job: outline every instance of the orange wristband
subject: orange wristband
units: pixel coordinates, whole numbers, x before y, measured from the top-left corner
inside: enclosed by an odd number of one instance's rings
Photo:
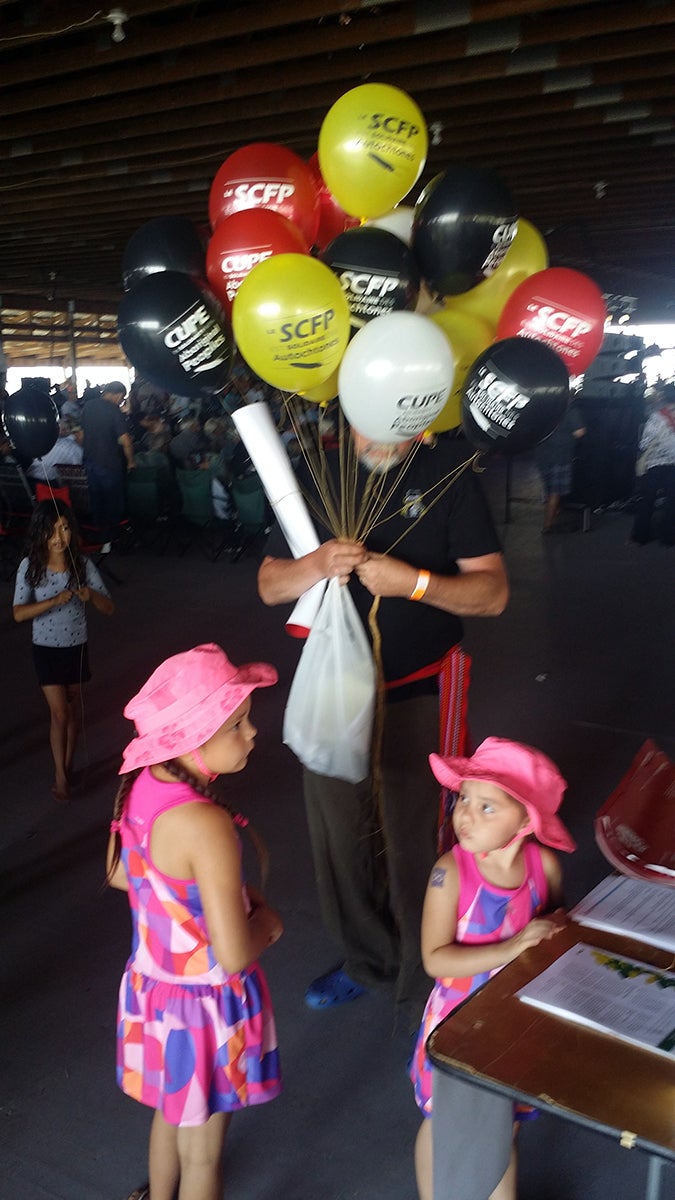
[[[430,572],[427,570],[419,570],[415,587],[409,598],[414,601],[418,601],[422,599],[426,593],[430,580]]]

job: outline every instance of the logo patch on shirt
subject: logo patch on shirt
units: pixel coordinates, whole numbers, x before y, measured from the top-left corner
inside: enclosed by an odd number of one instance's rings
[[[406,519],[416,519],[424,515],[427,510],[423,502],[423,492],[419,489],[410,489],[405,494],[400,512],[402,517]]]

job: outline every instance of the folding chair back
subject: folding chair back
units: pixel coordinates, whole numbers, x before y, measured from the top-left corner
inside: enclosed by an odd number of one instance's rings
[[[604,855],[619,872],[632,877],[675,886],[675,764],[652,741],[646,740],[628,771],[595,817],[595,833],[597,844]]]
[[[210,560],[215,561],[225,550],[234,556],[240,549],[240,544],[236,539],[234,522],[217,517],[214,510],[212,494],[212,480],[210,471],[195,469],[176,469],[176,479],[180,492],[182,505],[181,514],[183,530],[189,531],[190,541],[182,548],[187,550],[187,545],[193,543],[199,546]]]
[[[58,469],[62,484],[67,487],[71,496],[71,506],[81,524],[91,523],[92,513],[88,481],[85,467],[81,465],[67,464],[61,464]]]
[[[45,482],[37,482],[35,489],[35,499],[39,502],[57,499],[65,503],[72,509],[73,507],[69,488],[64,485],[59,486],[55,485],[51,485]]]
[[[8,464],[0,467],[0,532],[3,537],[19,538],[24,536],[34,508],[34,501],[29,487],[15,465]]]

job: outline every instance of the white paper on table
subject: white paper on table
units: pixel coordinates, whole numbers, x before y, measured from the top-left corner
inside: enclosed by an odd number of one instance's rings
[[[675,1058],[675,975],[613,951],[579,943],[567,951],[533,980],[516,993],[520,999],[555,1015],[616,1036],[647,1049]]]
[[[570,915],[580,924],[616,932],[668,950],[675,954],[675,891],[653,881],[645,881],[611,874],[600,883],[573,908]]]
[[[320,543],[304,499],[299,488],[287,450],[276,429],[269,406],[263,401],[237,409],[232,415],[235,426],[248,452],[294,558],[300,558],[318,548]],[[306,637],[321,604],[327,581],[317,583],[300,597],[286,622],[287,631],[294,636]]]

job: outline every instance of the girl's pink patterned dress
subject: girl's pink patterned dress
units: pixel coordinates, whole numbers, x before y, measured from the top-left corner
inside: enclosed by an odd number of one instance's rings
[[[506,940],[524,928],[534,916],[545,908],[548,896],[548,889],[539,846],[534,840],[524,844],[525,876],[523,883],[517,889],[502,889],[486,882],[480,874],[473,855],[456,844],[452,850],[459,872],[458,920],[455,942],[469,944],[491,943]],[[496,972],[492,971],[464,978],[447,978],[437,979],[426,1004],[412,1060],[411,1073],[417,1103],[425,1116],[430,1116],[432,1108],[431,1083],[431,1067],[425,1051],[426,1042],[431,1033],[450,1012]]]
[[[128,878],[133,930],[132,952],[120,986],[117,1037],[117,1081],[125,1094],[160,1111],[169,1124],[185,1126],[203,1125],[214,1112],[235,1110],[275,1098],[281,1090],[276,1033],[267,982],[257,964],[228,976],[214,956],[208,937],[196,881],[169,878],[155,867],[150,856],[150,836],[154,818],[176,805],[202,800],[187,784],[158,782],[147,768],[137,777],[127,798],[121,825],[122,857]]]

